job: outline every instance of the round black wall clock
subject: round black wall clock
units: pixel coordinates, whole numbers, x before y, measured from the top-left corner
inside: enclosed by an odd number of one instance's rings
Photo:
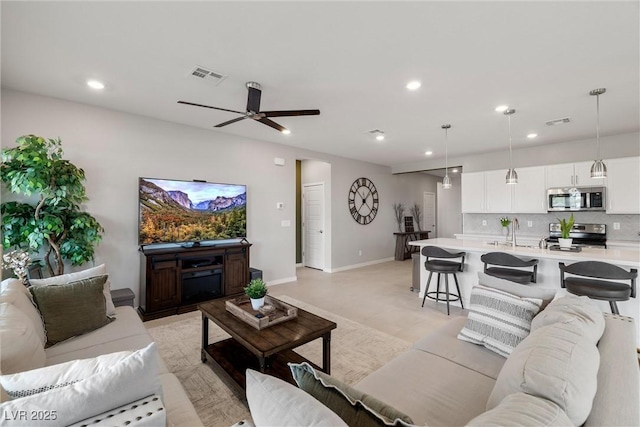
[[[363,177],[355,180],[349,190],[348,205],[350,212],[355,221],[362,225],[366,225],[373,221],[377,214],[379,203],[379,198],[377,190],[372,181]]]

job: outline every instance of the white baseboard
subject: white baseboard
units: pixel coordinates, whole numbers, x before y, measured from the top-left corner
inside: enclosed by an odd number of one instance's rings
[[[381,259],[380,259],[352,265],[345,266],[333,269],[326,269],[325,271],[330,273],[334,273],[349,270],[368,266],[386,262],[392,261],[396,258],[392,257]]]
[[[294,266],[296,266],[296,268],[300,268],[304,266],[303,263],[298,263]]]
[[[297,281],[297,276],[293,276],[287,278],[279,279],[271,281],[268,282],[268,286],[270,286],[282,284],[286,283],[293,282]]]

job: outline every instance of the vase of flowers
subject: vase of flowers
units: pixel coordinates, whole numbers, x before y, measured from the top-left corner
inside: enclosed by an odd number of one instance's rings
[[[509,229],[510,224],[511,225],[512,221],[507,217],[500,217],[499,220],[502,227],[502,233],[505,237],[505,241],[507,242],[511,241],[511,235]]]
[[[12,270],[15,275],[25,286],[28,285],[27,276],[28,267],[30,266],[32,262],[28,253],[22,250],[14,250],[3,255],[3,261],[2,266],[3,268]]]

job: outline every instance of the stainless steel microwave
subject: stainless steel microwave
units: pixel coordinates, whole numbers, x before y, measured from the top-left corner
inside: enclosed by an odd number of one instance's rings
[[[606,187],[565,187],[563,188],[551,188],[547,190],[548,212],[565,211],[606,211]]]

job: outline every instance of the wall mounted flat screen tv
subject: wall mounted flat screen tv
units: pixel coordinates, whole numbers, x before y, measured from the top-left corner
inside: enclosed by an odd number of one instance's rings
[[[139,178],[139,245],[194,242],[230,239],[246,238],[246,186],[218,183],[147,178]]]

